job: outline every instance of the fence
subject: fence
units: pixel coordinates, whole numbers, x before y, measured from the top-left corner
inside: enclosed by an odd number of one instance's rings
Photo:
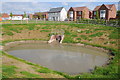
[[[108,26],[119,27],[118,22],[118,20],[108,20],[110,21],[105,20],[97,19],[99,20],[95,19],[83,19],[75,21],[78,23],[93,24],[105,25]]]
[[[35,19],[37,20],[33,19],[31,20],[4,20],[0,22],[0,24],[23,24],[36,23],[73,23],[75,22],[65,21],[51,21],[39,20]]]

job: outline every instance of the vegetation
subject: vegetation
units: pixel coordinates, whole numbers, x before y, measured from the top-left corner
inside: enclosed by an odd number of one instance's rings
[[[34,74],[28,71],[20,71],[19,73],[17,72],[19,68],[14,65],[12,65],[12,63],[8,65],[5,65],[3,62],[3,78],[10,77],[15,77],[15,73],[23,75],[21,76],[26,78],[32,76],[32,77],[43,77],[43,76],[42,73],[47,76],[49,75],[51,78],[50,74],[54,75],[52,76],[59,75],[59,79],[62,75],[62,79],[63,77],[68,78],[78,78],[76,79],[83,78],[118,78],[118,57],[117,57],[119,53],[117,45],[118,46],[117,42],[119,39],[120,34],[118,34],[119,27],[113,27],[100,25],[86,24],[76,24],[70,23],[72,24],[64,23],[40,23],[38,24],[5,24],[2,26],[3,36],[3,45],[6,43],[19,40],[49,40],[50,37],[49,37],[52,33],[53,29],[57,30],[58,29],[63,29],[65,33],[64,32],[65,37],[63,41],[65,43],[82,43],[86,45],[91,45],[97,47],[99,47],[110,50],[115,54],[114,58],[110,61],[109,65],[107,65],[104,67],[98,67],[96,66],[94,71],[91,72],[93,73],[85,73],[77,75],[72,76],[61,72],[54,71],[36,64],[31,63],[21,59],[15,57],[5,53],[3,53],[3,56],[7,56],[7,58],[11,58],[15,60],[19,61],[28,65],[31,65],[32,67],[31,69],[33,69],[33,67],[37,74],[34,75]],[[39,76],[37,75],[42,72]],[[11,72],[14,74],[9,74]],[[11,33],[8,32],[12,32],[12,36]],[[18,77],[20,77],[19,75]],[[36,36],[33,36],[34,35]]]
[[[24,18],[26,18],[27,17],[26,12],[24,12],[23,17]]]
[[[100,19],[99,16],[99,12],[97,10],[96,12],[96,19]]]
[[[9,65],[3,65],[2,68],[3,73],[2,74],[3,78],[11,78],[9,77],[13,76],[16,77],[14,76],[16,72],[15,71],[16,67],[12,65],[8,66]]]
[[[10,16],[12,20],[12,18],[13,15],[11,11]]]
[[[119,27],[120,25],[120,11],[117,11],[118,23]]]

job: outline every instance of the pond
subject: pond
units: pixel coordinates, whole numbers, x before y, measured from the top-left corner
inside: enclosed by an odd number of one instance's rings
[[[12,55],[34,63],[40,64],[40,65],[48,68],[54,70],[67,73],[73,75],[73,74],[77,74],[85,72],[89,72],[93,70],[94,70],[95,66],[101,66],[105,64],[108,60],[108,56],[105,52],[98,50],[90,48],[87,48],[82,46],[67,44],[55,44],[39,43],[19,43],[21,44],[17,44],[6,49],[5,51]]]

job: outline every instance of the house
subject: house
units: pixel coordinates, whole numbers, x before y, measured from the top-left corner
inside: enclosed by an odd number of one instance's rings
[[[35,19],[48,20],[48,12],[38,12],[33,15],[33,16]]]
[[[28,14],[28,18],[30,19],[33,19],[33,14]]]
[[[48,20],[48,12],[42,12],[42,16],[44,20]]]
[[[9,15],[6,13],[2,13],[2,20],[9,20]]]
[[[81,19],[81,18],[90,19],[91,16],[89,14],[91,13],[89,9],[86,7],[71,7],[68,11],[68,16],[70,21],[75,21]]]
[[[9,18],[12,20],[23,20],[23,15],[19,14],[13,14],[12,17]]]
[[[97,16],[97,14],[100,19],[104,19],[108,20],[111,19],[116,18],[116,10],[117,12],[115,5],[116,4],[107,5],[103,4],[100,6],[96,6],[93,11],[93,18],[95,19]]]
[[[0,21],[2,21],[2,17],[0,17]]]
[[[51,21],[65,21],[67,18],[67,12],[65,8],[63,7],[60,7],[56,8],[51,8],[48,12],[48,20]]]

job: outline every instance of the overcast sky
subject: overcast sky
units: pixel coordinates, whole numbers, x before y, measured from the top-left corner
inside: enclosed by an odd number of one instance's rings
[[[69,3],[68,0],[58,0],[62,2],[58,2],[51,0],[47,1],[49,0],[45,0],[39,1],[41,0],[4,0],[1,2],[0,3],[2,6],[0,6],[1,7],[0,12],[5,13],[9,13],[11,12],[15,14],[23,14],[25,10],[26,13],[30,13],[39,12],[49,11],[50,8],[57,7],[65,7],[67,10],[71,7],[77,7],[86,6],[90,9],[93,10],[95,7],[96,6],[104,4],[115,4],[118,9],[118,1],[120,0],[114,0],[114,3],[113,1],[105,2],[106,1],[108,0],[104,0],[104,2],[100,2],[96,2],[96,0],[91,0],[87,1],[89,0],[83,0],[87,2],[82,2],[82,0],[81,1],[77,0],[74,0],[74,2],[71,0],[69,0]],[[45,2],[41,2],[43,1],[44,1]],[[67,1],[65,2],[63,1]],[[76,2],[77,1],[79,2]]]

